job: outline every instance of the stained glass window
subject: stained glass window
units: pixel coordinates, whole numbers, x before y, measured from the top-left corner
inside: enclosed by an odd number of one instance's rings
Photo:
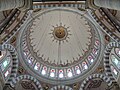
[[[98,53],[98,51],[95,47],[92,51],[92,53],[96,56]]]
[[[82,66],[84,70],[88,69],[88,66],[86,62],[84,62],[83,61]]]
[[[24,53],[25,56],[29,54],[29,50],[27,48],[26,50],[25,48]]]
[[[27,59],[29,64],[32,65],[34,60],[34,58],[32,57],[30,57]]]
[[[113,55],[111,55],[111,59],[113,64],[116,66],[117,66],[118,69],[120,69],[120,61]]]
[[[45,66],[44,66],[41,73],[43,74],[41,75],[45,75],[47,71],[47,67]]]
[[[25,39],[22,45],[23,45],[23,47],[27,46],[26,40]]]
[[[100,44],[99,40],[96,40],[95,43],[96,46],[99,46]]]
[[[53,68],[50,73],[50,77],[55,77],[55,70]]]
[[[63,72],[63,70],[59,70],[59,78],[63,78],[64,77]]]
[[[37,62],[34,67],[35,70],[39,70],[40,68],[40,64],[41,63]]]
[[[90,54],[88,57],[88,61],[91,63],[93,63],[94,60],[92,56]]]
[[[118,75],[118,71],[116,70],[114,66],[111,65],[111,70],[114,74],[115,75],[117,76]]]
[[[120,49],[118,48],[115,49],[116,54],[120,57]]]
[[[4,74],[5,78],[9,75],[11,71],[11,66]]]
[[[8,57],[2,62],[1,68],[3,72],[4,71],[6,67],[10,64],[11,59],[12,58]]]
[[[68,69],[67,71],[67,75],[68,77],[72,77],[73,75],[71,69]]]
[[[76,74],[80,74],[81,72],[78,66],[75,67]]]

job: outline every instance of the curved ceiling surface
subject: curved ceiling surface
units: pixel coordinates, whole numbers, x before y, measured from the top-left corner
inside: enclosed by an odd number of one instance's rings
[[[80,78],[79,76],[82,75],[88,71],[88,69],[93,68],[90,66],[94,66],[97,61],[99,55],[102,50],[101,47],[101,40],[99,34],[100,34],[95,27],[88,17],[87,14],[84,16],[81,11],[68,8],[55,8],[51,9],[43,10],[37,13],[38,14],[32,17],[34,18],[27,22],[25,28],[21,33],[18,41],[19,47],[19,54],[24,63],[26,67],[26,68],[30,67],[30,70],[34,71],[37,75],[41,77],[45,77],[44,80],[45,81],[49,80],[45,78],[49,78],[51,83],[55,80],[64,80],[79,77]],[[62,83],[64,82],[59,82]]]
[[[73,61],[77,61],[84,56],[86,52],[88,52],[89,49],[91,44],[92,35],[90,25],[89,27],[88,23],[84,17],[80,15],[70,11],[62,10],[56,10],[52,11],[46,12],[45,13],[39,16],[33,20],[33,24],[30,30],[29,36],[30,44],[33,50],[37,55],[40,58],[42,58],[42,60],[46,61],[51,64],[60,65],[65,65],[75,62]]]

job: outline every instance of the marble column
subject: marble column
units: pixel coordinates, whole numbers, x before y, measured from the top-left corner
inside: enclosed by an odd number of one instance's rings
[[[0,0],[0,11],[2,11],[16,8],[23,9],[30,9],[32,5],[32,0]]]
[[[120,10],[120,0],[94,0],[94,4],[95,6],[107,8],[116,10]]]

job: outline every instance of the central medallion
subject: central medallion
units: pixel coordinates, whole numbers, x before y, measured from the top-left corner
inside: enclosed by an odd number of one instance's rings
[[[61,26],[57,27],[56,27],[54,31],[54,34],[56,38],[61,39],[65,38],[65,37],[67,34],[65,28]]]
[[[63,27],[61,22],[59,27],[57,24],[55,27],[54,25],[52,31],[51,29],[52,33],[51,32],[53,39],[54,37],[53,41],[56,40],[56,42],[59,41],[63,41],[64,43],[64,41],[68,42],[69,35],[71,35],[69,32],[71,31],[67,29],[69,29],[69,27],[65,27],[65,24]]]

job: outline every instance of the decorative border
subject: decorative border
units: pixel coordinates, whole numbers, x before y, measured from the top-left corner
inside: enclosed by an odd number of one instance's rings
[[[40,3],[34,3],[33,1],[33,9],[46,9],[47,7],[47,9],[51,8],[55,7],[53,8],[58,7],[66,7],[79,8],[84,11],[85,9],[85,3],[83,2],[50,2],[46,3],[48,2]]]
[[[94,0],[86,0],[86,4],[87,8],[95,9],[99,9],[99,7],[94,4]]]
[[[94,25],[91,21],[87,16],[85,16],[87,17],[83,16],[84,18],[88,23],[90,27],[91,31],[90,32],[92,35],[91,40],[90,38],[91,42],[89,46],[88,44],[88,49],[83,53],[85,54],[80,57],[79,58],[79,59],[73,62],[68,64],[67,67],[69,66],[76,65],[77,67],[78,63],[85,61],[88,62],[90,61],[86,60],[85,59],[90,55],[91,55],[92,50],[91,49],[91,48],[98,49],[99,49],[98,53],[100,50],[101,45],[97,46],[95,45],[95,41],[98,40],[99,40],[100,44],[101,42],[99,32],[95,31],[96,30],[96,26],[95,28]],[[30,45],[31,41],[31,39],[29,38],[31,30],[30,32],[30,27],[34,24],[32,23],[33,24],[28,27],[26,32],[24,32],[25,34],[24,33],[23,37],[25,40],[26,37],[26,42],[28,43],[26,43],[28,47],[28,50],[31,52],[33,52],[33,54],[31,53],[33,57],[35,57],[37,60],[38,62],[40,57],[38,57],[36,52],[34,52],[33,47],[34,46]],[[78,12],[80,11],[74,11],[74,9],[72,10],[73,9],[68,10],[70,9],[66,10],[68,9],[66,8],[61,9],[63,8],[57,8],[59,9],[53,8],[55,9],[51,9],[41,12],[43,13],[38,13],[38,15],[34,17],[34,19],[39,17],[40,16],[55,10],[55,11],[58,10],[70,12],[80,14],[78,15],[82,15],[82,14]],[[56,65],[58,64],[48,62],[47,60],[43,60],[43,58],[41,58],[40,62],[41,60],[43,64],[50,67],[53,66],[57,67],[58,68],[62,66],[60,65]],[[94,59],[97,59],[95,58],[99,56],[94,56],[93,54]],[[66,68],[66,65],[63,65],[64,68]],[[24,41],[23,39],[23,43]]]
[[[8,25],[9,26],[11,25],[7,23],[10,22],[11,22],[11,17],[13,20],[14,15],[16,14],[17,17],[19,15],[15,12],[17,12],[17,9],[14,9],[13,11],[12,9],[8,16],[6,16],[4,20],[1,22],[0,23],[0,28],[1,30],[0,35]],[[4,11],[2,12],[4,13]],[[5,16],[6,15],[4,15],[4,16]]]
[[[112,15],[112,14],[108,9],[102,8],[101,9],[106,15],[110,20],[111,23],[112,21],[112,23],[116,28],[116,29],[120,34],[120,23],[119,25],[120,21],[116,18],[114,17],[116,16]],[[117,14],[117,11],[116,12]]]
[[[43,90],[41,85],[37,79],[29,75],[21,75],[17,77],[16,80],[16,81],[13,87],[15,87],[15,84],[21,80],[24,79],[31,80],[33,82],[35,82],[33,83],[37,86],[38,90]]]
[[[111,72],[110,64],[109,57],[110,54],[112,49],[118,47],[116,48],[120,48],[120,42],[110,42],[106,47],[105,51],[104,52],[104,68],[105,66],[106,75],[110,77],[110,79],[113,83],[117,83],[116,82]]]
[[[51,90],[56,90],[60,89],[65,90],[73,90],[71,87],[63,85],[57,85],[59,86],[55,86],[50,89]]]
[[[81,85],[79,90],[85,90],[85,88],[88,82],[93,79],[99,78],[103,80],[104,82],[108,83],[108,86],[111,86],[112,82],[109,77],[106,76],[102,74],[94,74],[92,75],[91,75],[84,80]]]
[[[19,64],[17,52],[13,46],[9,44],[5,44],[0,46],[0,50],[2,50],[7,49],[10,53],[12,57],[12,64],[11,73],[9,78],[5,84],[7,85],[11,85],[12,88],[14,86],[13,82],[15,81],[15,77],[17,76],[18,64]]]
[[[21,37],[25,39],[26,35],[22,33],[26,32],[25,31],[31,24],[32,19],[33,19],[35,18],[31,18],[27,21],[26,22],[26,23],[24,27],[20,29],[22,29],[21,31],[17,42],[19,43],[16,43],[20,45],[17,45],[21,47],[18,48],[19,55],[22,63],[25,67],[26,68],[28,69],[29,73],[30,73],[35,76],[37,76],[35,77],[41,81],[48,82],[55,85],[58,84],[70,84],[74,82],[77,82],[82,79],[86,77],[91,73],[92,73],[91,70],[94,71],[97,66],[100,62],[100,61],[95,62],[94,65],[92,63],[90,66],[86,71],[85,69],[81,71],[83,72],[77,75],[77,74],[74,75],[73,73],[74,77],[69,77],[71,78],[64,76],[66,77],[62,78],[60,78],[52,77],[52,78],[48,75],[50,74],[48,71],[50,71],[52,69],[56,69],[55,71],[56,71],[55,75],[59,74],[57,72],[59,71],[55,68],[51,67],[53,66],[47,67],[47,72],[48,72],[46,75],[42,75],[42,73],[41,73],[43,69],[41,68],[45,67],[41,64],[40,65],[39,70],[34,70],[33,68],[35,64],[35,63],[34,61],[32,65],[29,64],[28,66],[28,62],[25,60],[27,60],[26,57],[23,57],[24,53],[20,53],[22,52],[21,48],[22,50],[22,45],[23,45],[25,40],[21,41],[20,37],[21,39]],[[66,75],[67,72],[65,71],[68,69],[71,69],[73,72],[74,74],[74,68],[69,67],[68,66],[66,70],[66,68],[63,68],[65,72],[63,73]],[[97,53],[100,54],[99,57],[95,58],[97,59],[100,59],[101,60],[103,53]],[[104,46],[100,44],[101,45],[100,50],[100,52],[102,52],[104,48]],[[69,9],[67,8],[67,10],[74,10],[72,11],[77,12],[81,14],[82,12],[81,13],[77,10]],[[100,42],[104,43],[102,36],[100,39]],[[60,8],[52,8],[54,9],[49,9],[51,10],[58,9]],[[82,64],[77,65],[81,68],[84,68],[80,65]],[[102,31],[98,31],[99,34],[102,35],[101,32]],[[86,18],[90,17],[88,16],[90,15],[86,16]],[[58,81],[57,83],[53,83],[56,81]],[[96,28],[95,25],[94,28]],[[22,36],[23,34],[24,36],[24,37]],[[66,9],[66,8],[62,8],[65,9]],[[57,80],[59,79],[60,81]],[[42,12],[44,12],[43,10]],[[27,67],[26,65],[27,63]],[[46,64],[45,66],[47,66]],[[73,79],[74,78],[74,81]]]
[[[2,44],[6,42],[11,38],[12,38],[12,36],[16,34],[20,29],[22,25],[23,25],[25,20],[28,18],[29,14],[30,13],[25,13],[21,20],[15,27],[4,39],[2,38],[3,39],[1,43],[2,43]],[[20,16],[20,12],[19,9],[12,19],[13,20],[9,22],[7,26],[7,29],[15,20],[17,15],[19,14]]]
[[[118,41],[119,43],[120,39],[111,32],[109,30],[99,19],[95,13],[96,12],[92,11],[91,14],[95,20],[103,30],[106,34],[114,40]],[[101,9],[99,9],[99,13],[103,16],[106,16],[104,17],[109,19]]]

